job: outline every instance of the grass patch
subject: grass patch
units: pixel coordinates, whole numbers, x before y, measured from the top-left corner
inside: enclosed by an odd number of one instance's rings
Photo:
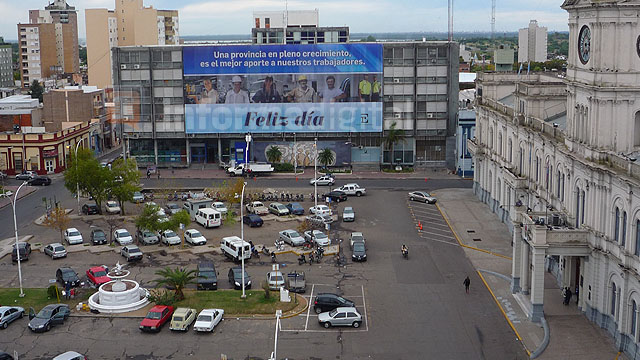
[[[279,296],[277,293],[269,299],[264,298],[264,290],[251,290],[245,291],[247,298],[241,299],[242,290],[225,290],[207,291],[185,290],[185,299],[176,303],[175,307],[185,307],[194,308],[199,311],[205,308],[221,308],[225,310],[225,315],[256,314],[273,315],[276,310],[289,311],[296,307],[297,303],[293,301],[287,303],[279,302]]]
[[[20,290],[16,288],[0,288],[0,304],[7,306],[19,306],[27,310],[31,307],[38,311],[48,304],[58,303],[58,299],[48,297],[46,288],[24,288],[25,297],[19,298]],[[95,292],[95,289],[88,288],[82,289],[76,289],[76,295],[74,299],[69,300],[65,300],[61,293],[63,289],[58,286],[60,293],[60,303],[64,303],[73,308],[80,302],[86,302],[90,296]]]
[[[396,168],[383,168],[382,171],[386,173],[413,173],[414,171],[415,170],[411,167],[402,167],[402,170],[398,171],[394,169]]]

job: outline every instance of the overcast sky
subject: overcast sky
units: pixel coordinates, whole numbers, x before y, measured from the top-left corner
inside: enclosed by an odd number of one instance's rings
[[[383,32],[412,32],[416,31],[439,32],[447,32],[447,0],[325,0],[312,1],[302,0],[288,0],[288,6],[290,10],[319,8],[320,14],[320,26],[339,26],[348,25],[352,33]],[[145,5],[161,9],[174,9],[178,6],[180,21],[180,35],[240,34],[249,34],[252,26],[252,12],[262,10],[285,10],[285,0],[145,0]],[[496,13],[496,32],[514,31],[528,25],[530,19],[536,19],[541,26],[545,26],[551,31],[568,31],[567,13],[559,7],[563,0],[497,0]],[[454,31],[490,31],[491,0],[454,0]],[[0,0],[0,35],[9,40],[15,40],[17,36],[17,22],[27,23],[29,9],[42,9],[48,4],[48,0]],[[114,0],[67,0],[70,5],[75,6],[79,11],[79,37],[85,38],[84,8],[115,8]]]

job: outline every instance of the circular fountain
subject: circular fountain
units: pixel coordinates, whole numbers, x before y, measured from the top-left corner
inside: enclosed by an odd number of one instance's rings
[[[146,289],[140,287],[136,281],[123,279],[131,273],[123,268],[118,262],[115,267],[107,274],[113,280],[100,286],[97,293],[93,294],[89,299],[89,306],[91,310],[95,310],[101,313],[123,313],[137,310],[146,306],[149,302],[147,298],[148,292]]]

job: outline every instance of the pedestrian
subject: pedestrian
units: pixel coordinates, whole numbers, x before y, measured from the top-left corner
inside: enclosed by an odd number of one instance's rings
[[[569,287],[565,287],[563,290],[563,303],[564,305],[568,305],[570,300],[571,295],[571,291],[570,291]]]
[[[64,294],[66,299],[70,299],[70,295],[71,283],[68,281],[66,281],[65,284],[65,294]]]
[[[160,177],[160,171],[158,170],[156,170],[157,175],[157,179],[160,179],[161,175]]]
[[[465,290],[467,294],[469,293],[470,285],[470,278],[467,276],[464,281],[463,283],[465,287]]]
[[[151,173],[149,169],[147,169],[146,175],[148,180],[149,178],[150,180],[150,177]]]
[[[567,306],[570,303],[572,295],[572,291],[571,291],[570,287],[567,287]]]

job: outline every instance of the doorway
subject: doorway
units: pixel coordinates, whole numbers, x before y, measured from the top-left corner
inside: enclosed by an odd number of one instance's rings
[[[49,174],[54,173],[55,169],[55,163],[54,159],[46,159],[45,162],[45,171]]]

